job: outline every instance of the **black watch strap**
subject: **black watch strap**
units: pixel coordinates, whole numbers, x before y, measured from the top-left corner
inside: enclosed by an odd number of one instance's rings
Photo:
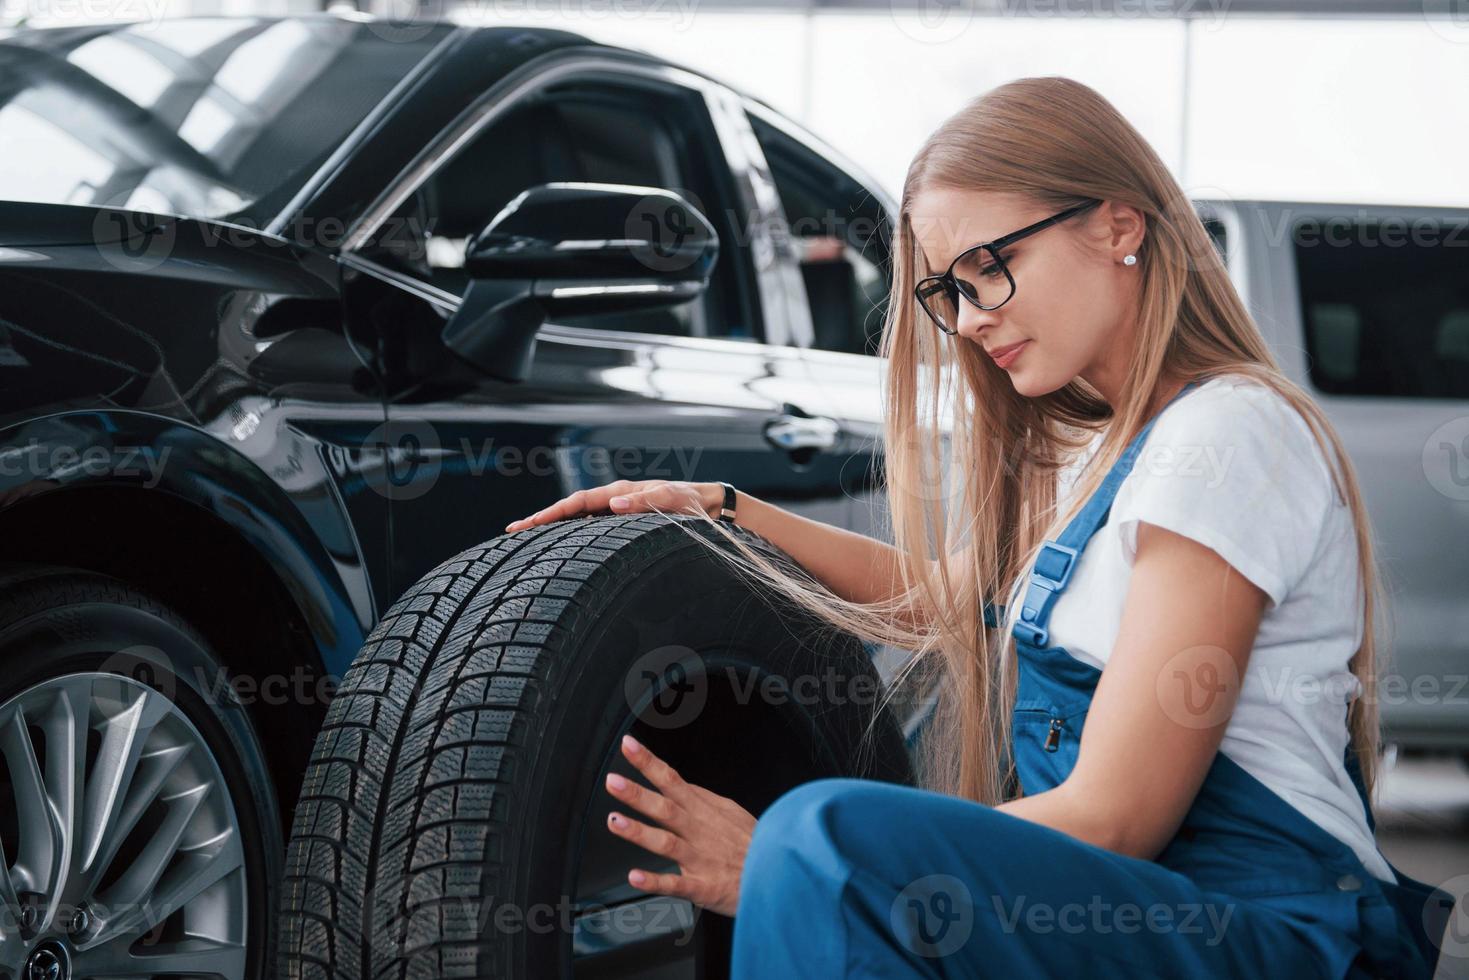
[[[724,488],[724,498],[721,511],[718,519],[731,523],[735,523],[736,492],[734,487],[728,482],[720,481],[720,485]]]

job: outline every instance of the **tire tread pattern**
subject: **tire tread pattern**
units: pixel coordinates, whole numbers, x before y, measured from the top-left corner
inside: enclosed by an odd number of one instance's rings
[[[587,601],[611,577],[668,547],[668,534],[685,536],[664,514],[566,519],[498,538],[455,555],[426,574],[396,601],[369,635],[330,704],[304,779],[287,855],[281,926],[281,976],[306,980],[511,977],[509,962],[485,962],[492,951],[480,938],[490,901],[512,892],[513,882],[494,879],[492,870],[513,868],[515,856],[504,853],[517,775],[532,768],[541,738],[536,725],[559,688],[557,648],[593,613]],[[748,543],[775,558],[784,555],[750,531],[737,530]]]

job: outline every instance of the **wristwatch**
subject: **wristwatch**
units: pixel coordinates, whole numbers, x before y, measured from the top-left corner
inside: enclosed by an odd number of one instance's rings
[[[736,490],[729,482],[719,481],[719,485],[724,488],[724,498],[721,510],[719,515],[719,519],[728,523],[735,523],[736,511]]]

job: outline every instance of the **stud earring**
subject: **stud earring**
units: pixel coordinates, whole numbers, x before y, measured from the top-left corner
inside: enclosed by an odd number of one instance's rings
[[[1133,254],[1129,254],[1123,258],[1123,263],[1126,265],[1131,266],[1136,264],[1137,260],[1136,256]]]

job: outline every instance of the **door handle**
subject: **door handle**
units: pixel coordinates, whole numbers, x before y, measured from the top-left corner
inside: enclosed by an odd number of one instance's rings
[[[824,417],[801,416],[785,413],[766,423],[764,433],[766,440],[776,448],[790,452],[805,450],[827,451],[836,447],[840,434],[840,426],[835,420]]]

